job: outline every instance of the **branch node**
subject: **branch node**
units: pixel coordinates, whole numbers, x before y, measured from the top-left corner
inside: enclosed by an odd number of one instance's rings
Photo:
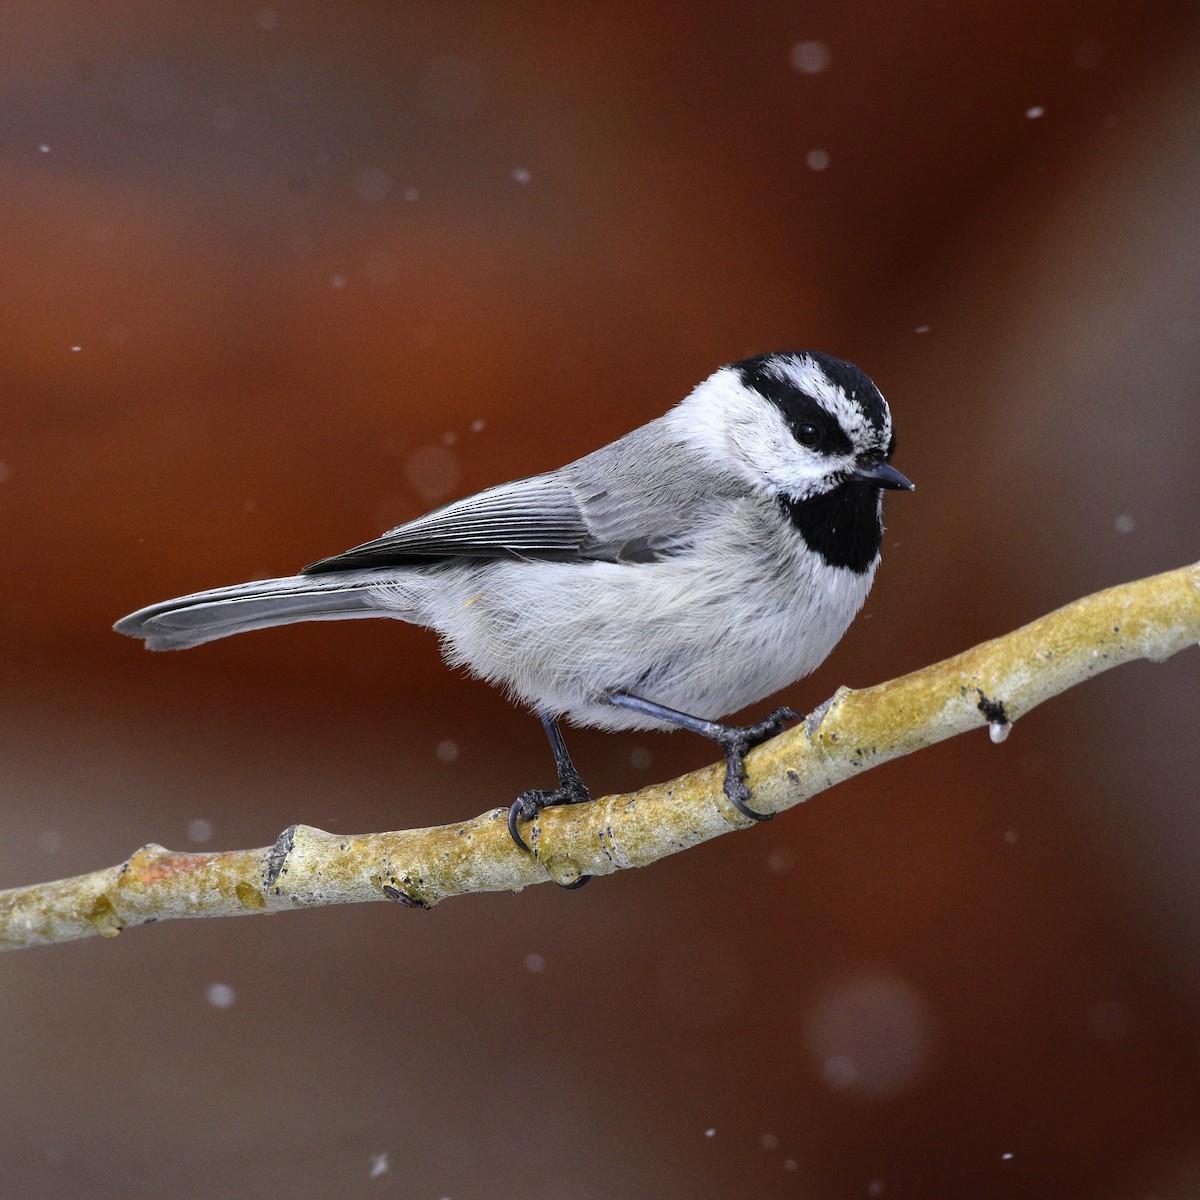
[[[124,923],[118,915],[110,899],[105,893],[101,893],[95,900],[90,909],[85,915],[87,920],[96,930],[101,937],[110,938],[118,936],[124,927]]]
[[[287,859],[294,846],[296,827],[294,824],[284,829],[264,856],[263,863],[263,876],[265,887],[268,891],[275,890],[279,877],[284,870]]]
[[[1005,726],[1011,723],[1003,701],[989,697],[982,689],[977,687],[975,690],[979,698],[976,707],[992,727],[997,725]]]
[[[814,708],[806,717],[802,725],[804,731],[810,742],[815,738],[826,716],[833,705],[836,698],[836,694]]]
[[[1003,701],[988,696],[982,688],[976,687],[975,691],[978,697],[976,707],[988,723],[990,740],[997,745],[1006,740],[1012,728],[1012,721]]]
[[[842,684],[830,698],[815,708],[804,720],[801,726],[810,744],[815,745],[822,727],[827,719],[856,694],[854,690]],[[837,741],[837,733],[831,735],[831,740]]]
[[[240,903],[247,909],[261,909],[266,907],[267,899],[261,891],[245,881],[238,881],[235,886],[235,893]]]
[[[578,887],[585,874],[581,869],[578,864],[568,857],[562,856],[549,861],[541,860],[543,866],[554,883],[563,888],[568,890]]]
[[[381,889],[387,898],[407,908],[416,909],[430,909],[432,905],[407,892],[402,890],[391,884],[384,884]]]

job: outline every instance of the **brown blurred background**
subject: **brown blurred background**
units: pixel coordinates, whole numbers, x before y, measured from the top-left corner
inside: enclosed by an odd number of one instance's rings
[[[291,627],[174,655],[149,655],[108,628],[135,606],[202,587],[290,571],[468,490],[563,463],[657,414],[722,362],[767,349],[817,347],[860,362],[891,400],[915,496],[889,499],[885,564],[867,609],[825,668],[787,693],[799,708],[950,654],[1096,588],[1200,558],[1200,17],[1193,4],[1150,2],[495,4],[9,0],[0,19],[0,477],[4,887],[107,866],[147,840],[194,849],[265,845],[290,821],[354,831],[460,820],[550,781],[552,766],[537,721],[441,665],[430,634],[386,621]],[[999,748],[982,731],[873,772],[770,824],[586,889],[466,898],[422,914],[383,904],[259,920],[182,923],[6,957],[0,978],[0,1194],[6,1197],[242,1197],[260,1192],[498,1200],[558,1197],[1085,1197],[1168,1200],[1200,1196],[1199,658],[1111,673],[1030,715]],[[711,748],[686,736],[574,734],[575,759],[597,791],[625,789],[711,761]]]

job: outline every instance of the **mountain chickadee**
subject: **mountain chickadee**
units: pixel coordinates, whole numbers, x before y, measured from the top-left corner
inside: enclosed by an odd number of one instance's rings
[[[312,620],[386,616],[429,627],[440,635],[445,660],[504,688],[541,717],[557,763],[558,788],[524,793],[511,806],[508,825],[514,842],[529,850],[518,826],[546,806],[590,799],[564,745],[558,720],[613,730],[686,728],[720,743],[727,761],[725,794],[744,815],[765,819],[748,807],[743,755],[799,715],[784,708],[751,727],[724,726],[717,719],[762,699],[814,670],[827,657],[865,601],[880,559],[882,490],[914,488],[889,462],[895,443],[888,406],[870,379],[852,364],[816,352],[759,355],[721,368],[668,413],[567,466],[453,502],[358,547],[306,567],[299,575],[209,590],[152,605],[118,621],[116,631],[145,640],[148,649],[181,649],[252,629]]]

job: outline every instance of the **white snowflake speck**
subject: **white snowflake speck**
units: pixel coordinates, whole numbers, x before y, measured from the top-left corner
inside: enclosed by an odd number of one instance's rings
[[[224,983],[214,983],[207,986],[205,993],[207,1002],[214,1008],[227,1009],[233,1006],[236,1001],[236,993],[233,987]]]
[[[450,449],[440,445],[418,447],[409,454],[404,466],[404,473],[409,486],[420,495],[425,502],[430,504],[440,501],[453,492],[461,475],[461,468],[458,459]]]
[[[794,44],[789,53],[789,59],[793,69],[804,74],[816,74],[828,69],[831,57],[829,48],[825,43],[814,40],[807,40]]]
[[[203,843],[209,841],[213,835],[213,827],[210,822],[202,818],[193,818],[187,825],[186,834],[189,840],[196,843]]]
[[[774,874],[783,874],[792,870],[794,866],[794,855],[790,847],[780,846],[772,850],[768,856],[767,862],[768,870]]]

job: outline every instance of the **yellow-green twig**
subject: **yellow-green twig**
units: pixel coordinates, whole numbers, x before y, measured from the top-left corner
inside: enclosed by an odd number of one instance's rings
[[[533,854],[521,852],[506,833],[506,809],[495,809],[467,822],[425,829],[358,835],[335,835],[304,825],[291,826],[270,848],[212,853],[176,853],[155,845],[145,845],[122,864],[78,877],[0,892],[0,949],[17,949],[94,935],[114,936],[128,926],[176,918],[262,914],[328,904],[387,899],[421,909],[458,894],[519,889],[552,879],[561,884],[650,863],[748,823],[727,802],[722,791],[723,767],[710,767],[670,782],[587,804],[546,809],[526,832]],[[985,724],[997,738],[1035,705],[1106,669],[1141,657],[1161,661],[1200,639],[1200,563],[1085,597],[1004,636],[897,679],[860,691],[843,689],[800,724],[747,756],[748,777],[757,810],[774,813],[789,808],[868,768]]]

